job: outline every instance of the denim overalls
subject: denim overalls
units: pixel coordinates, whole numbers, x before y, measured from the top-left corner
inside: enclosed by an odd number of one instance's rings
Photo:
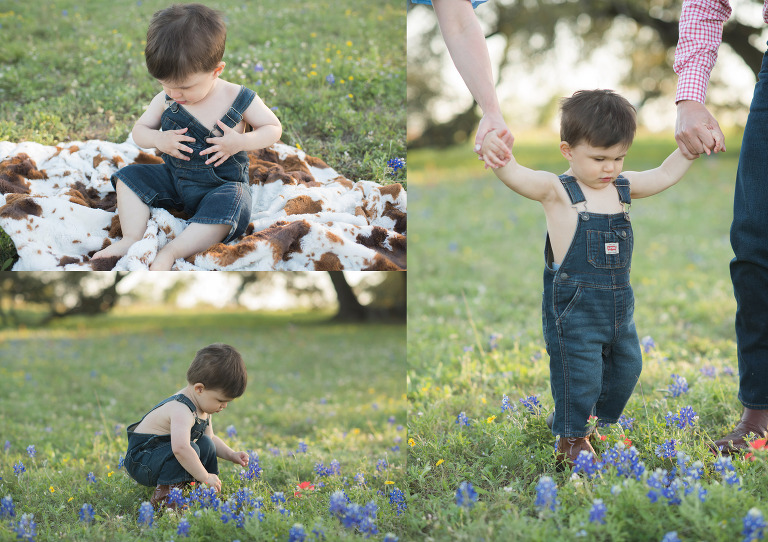
[[[124,463],[127,473],[138,482],[146,486],[167,485],[195,481],[194,477],[185,470],[175,457],[171,445],[171,435],[157,435],[133,432],[146,416],[127,427],[128,447]],[[212,439],[204,434],[208,424],[208,419],[202,420],[197,417],[195,404],[183,394],[177,394],[162,401],[150,410],[150,412],[167,403],[174,400],[184,403],[191,410],[195,417],[195,423],[191,429],[190,442],[207,471],[218,475],[218,468],[216,450]]]
[[[210,146],[205,139],[223,135],[217,125],[211,130],[205,127],[182,106],[166,96],[167,107],[161,117],[161,126],[163,131],[189,128],[185,135],[196,138],[194,142],[183,142],[193,150],[188,162],[163,153],[164,164],[131,164],[115,172],[111,179],[114,187],[120,178],[147,206],[185,212],[190,218],[190,222],[210,224],[228,224],[232,227],[224,243],[241,236],[250,222],[252,201],[248,179],[249,160],[246,152],[242,151],[232,156],[218,168],[204,163],[211,155],[200,156],[200,152]],[[237,126],[242,120],[243,113],[255,98],[255,92],[242,86],[237,97],[228,111],[221,119],[230,128]]]
[[[588,212],[588,205],[575,178],[563,174],[560,179],[578,213],[577,228],[570,246],[558,270],[551,267],[553,257],[548,235],[545,250],[544,290],[542,311],[544,336],[550,360],[551,389],[556,404],[552,433],[565,437],[585,437],[588,417],[595,414],[601,422],[613,423],[617,421],[634,389],[642,368],[642,356],[633,319],[634,299],[629,280],[633,238],[628,212],[630,201],[629,181],[620,175],[614,183],[626,212],[615,214],[597,214]]]

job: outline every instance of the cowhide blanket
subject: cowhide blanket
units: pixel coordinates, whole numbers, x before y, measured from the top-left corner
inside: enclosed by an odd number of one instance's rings
[[[368,181],[352,181],[340,175],[325,163],[293,147],[278,143],[267,149],[250,154],[250,179],[253,201],[252,222],[242,237],[228,244],[221,243],[185,260],[176,260],[174,270],[401,270],[406,268],[406,191],[398,184],[384,186]],[[28,142],[18,143],[0,142],[0,226],[12,238],[20,257],[12,270],[124,270],[147,269],[160,248],[186,227],[185,217],[154,208],[144,238],[133,245],[125,257],[90,261],[90,255],[121,237],[120,225],[116,212],[116,195],[109,180],[112,172],[130,163],[158,163],[162,160],[150,151],[140,149],[130,139],[121,144],[95,140],[49,146]]]

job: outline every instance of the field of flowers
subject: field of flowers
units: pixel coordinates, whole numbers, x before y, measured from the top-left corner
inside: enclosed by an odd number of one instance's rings
[[[241,313],[180,314],[148,319],[142,315],[106,317],[93,326],[86,318],[66,321],[48,329],[0,332],[0,446],[0,540],[185,540],[397,540],[406,508],[405,490],[405,328],[401,325],[329,325],[320,320],[325,316],[287,315],[269,316]],[[220,460],[221,493],[199,484],[171,498],[189,509],[183,512],[154,511],[147,502],[153,490],[132,482],[121,464],[127,443],[125,428],[162,399],[182,388],[187,367],[198,347],[218,341],[236,345],[246,360],[250,380],[245,394],[212,419],[214,431],[236,451],[247,451],[251,460],[247,469]]]
[[[728,271],[731,254],[728,238],[736,152],[697,162],[681,183],[663,194],[634,202],[631,212],[635,237],[632,278],[636,299],[635,318],[643,349],[644,372],[619,424],[598,428],[593,441],[599,462],[579,461],[574,471],[556,472],[553,438],[544,420],[554,407],[549,387],[549,366],[541,331],[542,252],[545,226],[540,206],[510,192],[495,177],[478,169],[469,149],[463,162],[458,151],[409,155],[411,169],[425,174],[411,176],[411,199],[415,198],[409,287],[408,486],[409,511],[404,538],[426,537],[433,540],[621,540],[625,541],[756,540],[765,536],[768,459],[761,439],[750,456],[723,458],[712,453],[706,443],[728,432],[740,415],[733,315],[735,311]],[[645,169],[659,163],[674,147],[674,142],[639,140],[629,152],[626,169]],[[528,166],[558,172],[566,167],[541,145],[525,144],[522,137],[515,157]]]

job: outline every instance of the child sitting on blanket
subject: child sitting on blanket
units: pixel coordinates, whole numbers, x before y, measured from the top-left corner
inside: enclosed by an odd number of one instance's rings
[[[661,192],[678,182],[692,164],[676,149],[658,168],[641,172],[622,172],[624,159],[633,140],[636,128],[635,108],[625,99],[609,90],[578,91],[562,102],[560,153],[571,165],[563,175],[528,169],[518,164],[513,156],[507,165],[494,170],[499,179],[516,193],[543,204],[547,226],[545,256],[543,310],[543,329],[547,351],[550,357],[550,382],[555,405],[551,431],[560,437],[557,448],[557,466],[571,465],[582,451],[595,455],[589,440],[588,418],[595,415],[600,423],[615,423],[621,414],[641,373],[642,357],[633,317],[634,299],[629,280],[633,238],[629,215],[631,197],[642,198]],[[483,141],[483,152],[505,152],[497,133],[491,133]]]
[[[145,58],[149,73],[162,85],[163,91],[156,95],[133,128],[132,135],[137,145],[147,148],[153,147],[162,151],[164,164],[126,166],[114,173],[111,180],[117,191],[117,205],[123,238],[94,254],[93,259],[124,256],[133,243],[142,239],[150,216],[150,207],[160,207],[184,212],[191,216],[189,227],[160,250],[150,266],[151,270],[170,270],[176,259],[188,257],[222,241],[226,242],[241,236],[251,219],[251,198],[248,178],[249,164],[247,152],[268,147],[280,139],[282,125],[272,112],[253,91],[219,78],[226,64],[222,60],[225,48],[226,28],[218,13],[200,4],[178,4],[154,14],[148,30]],[[254,129],[245,132],[246,123]]]
[[[129,475],[141,484],[156,488],[150,502],[156,508],[160,507],[173,488],[182,488],[188,483],[196,480],[221,491],[221,482],[218,476],[217,456],[243,466],[249,464],[249,455],[245,452],[235,452],[213,433],[210,415],[224,409],[230,401],[242,395],[247,383],[246,369],[241,356],[232,346],[216,343],[199,350],[187,371],[187,386],[158,404],[139,421],[128,426],[128,447],[124,464]],[[170,509],[174,504],[168,503]]]

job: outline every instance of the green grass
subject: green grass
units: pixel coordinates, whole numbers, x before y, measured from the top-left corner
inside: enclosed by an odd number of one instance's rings
[[[742,519],[753,505],[764,512],[766,461],[733,461],[742,486],[739,493],[712,470],[714,458],[704,443],[728,431],[740,414],[733,321],[735,309],[728,267],[732,254],[728,238],[738,148],[732,135],[727,154],[698,160],[680,184],[654,197],[635,201],[631,213],[635,238],[632,278],[636,299],[635,320],[640,337],[651,336],[658,346],[644,355],[644,372],[625,412],[637,421],[627,433],[650,474],[655,468],[672,469],[673,461],[656,457],[656,447],[670,437],[680,440],[678,448],[705,465],[705,474],[698,483],[709,492],[702,503],[694,490],[677,505],[649,502],[647,479],[625,481],[612,473],[592,481],[555,472],[552,437],[543,420],[552,409],[548,363],[541,331],[542,259],[546,228],[541,206],[510,191],[479,164],[469,148],[410,153],[411,234],[408,337],[409,456],[408,475],[411,504],[405,539],[421,537],[437,540],[577,540],[584,535],[597,540],[659,540],[668,532],[676,530],[681,540],[740,540]],[[515,156],[522,165],[560,173],[568,167],[557,151],[557,142],[525,143],[522,137],[515,146]],[[645,137],[636,141],[628,154],[626,170],[643,170],[657,165],[676,147],[672,138]],[[542,512],[534,506],[536,484],[545,474],[556,481],[560,505],[555,512]],[[665,415],[689,404],[700,416],[695,428],[683,430],[666,426]],[[470,481],[480,496],[470,510],[457,508],[453,497],[461,481]],[[675,399],[666,392],[673,373],[686,377],[691,391]],[[608,509],[605,526],[588,520],[594,498],[602,498]],[[623,439],[620,427],[603,430],[606,440],[597,444],[599,454]],[[517,400],[536,394],[543,406],[535,415],[528,412]],[[505,393],[517,408],[514,413],[500,411]],[[464,412],[472,424],[463,428],[455,423],[459,412]],[[700,370],[712,366],[716,376],[711,379]]]
[[[350,0],[318,2],[306,0],[290,0],[280,3],[221,0],[207,4],[224,13],[228,28],[224,79],[253,88],[270,107],[275,107],[284,129],[282,140],[324,160],[351,180],[366,179],[384,183],[406,180],[403,170],[393,177],[385,166],[388,159],[405,156],[405,5],[396,0],[386,0],[366,5]],[[101,0],[33,2],[10,0],[0,6],[0,23],[4,41],[0,56],[0,140],[30,140],[45,144],[96,138],[122,142],[160,86],[146,71],[143,55],[147,27],[152,13],[169,5],[163,0],[106,2]],[[325,81],[329,73],[335,75],[334,85]]]
[[[300,522],[308,534],[317,526],[330,541],[361,538],[328,513],[329,496],[342,488],[355,504],[377,503],[379,532],[401,532],[401,520],[387,497],[393,487],[405,488],[405,452],[392,447],[403,446],[405,417],[405,327],[393,325],[335,325],[324,322],[327,315],[265,315],[214,311],[203,315],[188,311],[166,314],[117,314],[93,320],[84,318],[65,320],[51,327],[1,331],[0,336],[0,412],[5,450],[0,452],[0,498],[11,495],[17,517],[0,519],[0,540],[14,540],[13,526],[23,514],[34,514],[38,540],[175,540],[180,517],[170,512],[156,514],[153,528],[140,527],[137,522],[138,507],[153,491],[132,481],[117,464],[127,445],[125,426],[139,419],[154,404],[183,387],[186,368],[199,347],[219,341],[235,345],[245,357],[250,378],[246,393],[213,418],[214,431],[234,449],[256,451],[263,473],[258,481],[240,481],[238,466],[220,461],[223,501],[242,488],[249,488],[264,501],[264,520],[248,519],[243,528],[221,522],[219,514],[211,510],[186,514],[193,540],[287,540],[290,527]],[[329,464],[335,459],[341,463],[341,476],[316,476],[315,463]],[[90,526],[79,521],[78,513],[85,502],[94,506],[96,519]],[[289,516],[282,515],[269,497],[278,490],[286,494]],[[316,491],[300,499],[293,496],[297,483],[314,481]],[[22,461],[27,471],[17,477],[13,467]],[[358,472],[365,476],[365,485],[359,485],[354,478]],[[33,459],[26,454],[29,444],[38,451]],[[296,453],[301,441],[307,445],[307,453]],[[230,424],[236,429],[236,437],[226,436]],[[376,468],[382,458],[390,466]],[[86,480],[92,471],[96,483]]]

